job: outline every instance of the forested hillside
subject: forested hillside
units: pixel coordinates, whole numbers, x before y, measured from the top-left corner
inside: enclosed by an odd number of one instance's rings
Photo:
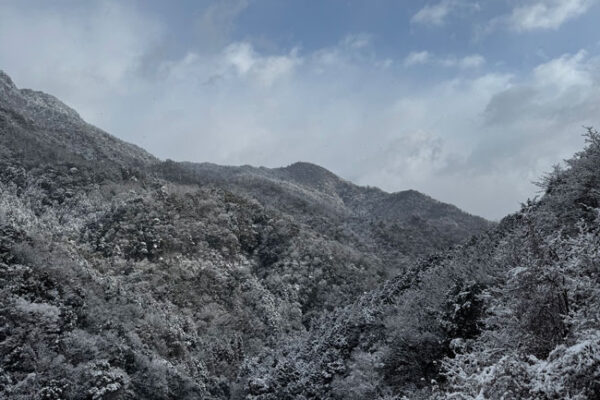
[[[540,180],[543,196],[525,202],[521,210],[495,225],[414,191],[389,194],[378,189],[359,187],[318,166],[300,162],[284,168],[227,167],[159,160],[135,146],[127,144],[84,122],[77,113],[47,94],[16,88],[8,76],[0,73],[0,398],[21,399],[483,399],[592,399],[600,397],[600,134],[589,128],[587,148]]]
[[[219,167],[211,165],[164,162],[84,122],[76,112],[48,94],[17,88],[6,74],[0,74],[0,90],[0,396],[18,399],[99,398],[244,398],[246,388],[239,378],[241,366],[268,349],[276,350],[283,341],[304,333],[322,314],[352,302],[390,277],[400,274],[418,258],[433,249],[443,250],[492,225],[414,191],[393,194],[356,186],[319,167],[304,162],[280,169]]]

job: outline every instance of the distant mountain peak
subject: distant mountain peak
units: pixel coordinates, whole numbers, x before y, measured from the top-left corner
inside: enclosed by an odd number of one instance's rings
[[[317,175],[325,175],[338,177],[330,171],[323,167],[309,162],[301,161],[297,161],[281,169],[291,172],[296,173],[310,174]]]
[[[313,163],[305,161],[297,161],[284,168],[292,169],[297,168],[313,168],[327,171],[325,168]]]
[[[285,167],[276,169],[289,174],[295,177],[300,179],[305,178],[303,179],[332,180],[338,182],[343,180],[339,176],[327,169],[319,165],[313,163],[302,161],[297,161]]]
[[[403,190],[395,192],[389,193],[389,196],[394,199],[398,199],[415,198],[420,199],[427,198],[428,200],[432,200],[437,202],[438,200],[434,199],[427,195],[416,190],[412,189],[406,189],[408,190]]]

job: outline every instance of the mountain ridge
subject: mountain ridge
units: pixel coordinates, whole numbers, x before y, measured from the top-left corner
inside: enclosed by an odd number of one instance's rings
[[[39,398],[192,399],[234,399],[275,398],[287,390],[285,382],[265,381],[266,387],[247,368],[270,375],[273,364],[258,362],[286,350],[284,344],[293,341],[299,346],[287,354],[307,353],[304,338],[333,338],[332,347],[343,353],[323,351],[326,374],[343,372],[331,362],[344,362],[354,350],[343,343],[356,343],[356,326],[348,337],[345,310],[355,309],[365,296],[377,295],[382,285],[389,288],[413,274],[414,266],[466,241],[474,235],[483,235],[494,225],[412,190],[390,194],[375,188],[357,186],[316,165],[302,162],[279,168],[232,167],[161,160],[90,125],[48,96],[14,87],[3,77],[0,97],[0,396],[19,399]],[[317,325],[327,330],[330,319],[340,322],[343,335],[320,334]],[[313,382],[329,386],[330,376]],[[369,342],[379,344],[377,328]],[[365,315],[380,315],[364,307]]]
[[[4,87],[0,93],[0,107],[5,110],[11,110],[20,109],[22,115],[32,121],[37,121],[41,129],[50,130],[67,130],[69,124],[78,126],[81,136],[91,135],[101,142],[97,147],[119,146],[126,149],[124,156],[132,155],[132,161],[124,164],[151,164],[158,164],[160,160],[134,144],[127,143],[82,120],[78,113],[55,97],[46,93],[29,89],[18,89],[9,76],[0,69],[0,78]],[[360,186],[342,178],[323,167],[309,162],[297,161],[287,166],[274,168],[256,167],[248,165],[240,166],[226,166],[209,163],[180,162],[180,164],[198,172],[203,171],[211,178],[210,174],[219,171],[225,173],[241,175],[245,173],[249,173],[267,177],[272,179],[279,178],[284,181],[291,181],[316,190],[331,197],[341,197],[339,191],[344,190],[356,195],[356,188],[363,193],[379,193],[396,197],[404,196],[412,192],[418,193],[423,201],[433,201],[445,206],[451,205],[432,198],[417,191],[410,189],[404,191],[388,193],[378,188]],[[75,153],[84,154],[84,157],[92,158],[79,148]],[[116,157],[109,157],[114,162]],[[40,124],[39,120],[45,121]],[[348,190],[349,187],[355,190]]]

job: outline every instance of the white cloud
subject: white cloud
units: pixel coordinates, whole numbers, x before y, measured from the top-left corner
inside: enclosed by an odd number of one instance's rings
[[[561,56],[546,63],[541,64],[534,69],[533,73],[536,84],[544,86],[551,86],[560,93],[567,89],[574,87],[582,87],[591,86],[594,84],[590,67],[595,64],[586,62],[588,57],[586,50],[581,50],[574,55],[566,54]]]
[[[411,22],[421,24],[439,26],[444,24],[446,18],[450,13],[458,4],[458,2],[454,0],[443,0],[438,3],[433,5],[426,5],[411,17]]]
[[[441,26],[445,24],[448,17],[453,14],[460,13],[471,13],[479,10],[480,6],[478,2],[459,0],[442,0],[435,4],[427,4],[411,17],[411,23],[435,26]]]
[[[371,44],[372,36],[366,33],[360,33],[358,34],[349,34],[342,40],[342,44],[345,46],[356,49],[361,49],[367,47]]]
[[[478,54],[474,54],[474,55],[465,56],[465,57],[459,60],[458,65],[462,68],[478,68],[484,65],[485,63],[485,58],[482,56]]]
[[[600,84],[600,76],[595,72],[600,66],[600,61],[594,58],[590,58],[584,50],[572,55],[566,54],[542,64],[534,68],[527,82],[498,93],[490,100],[485,113],[487,122],[489,126],[514,124],[527,126],[536,125],[547,127],[554,126],[557,131],[563,130],[564,126],[571,124],[585,125],[592,124],[595,117],[592,111],[600,102],[600,95],[598,91]],[[549,133],[540,129],[536,129],[532,132]]]
[[[452,57],[441,58],[437,60],[440,65],[448,67],[457,67],[461,69],[466,69],[479,68],[485,64],[485,58],[478,54],[472,54],[474,55],[469,55],[462,58],[458,58]]]
[[[597,1],[595,0],[535,0],[514,8],[509,18],[509,23],[512,28],[518,31],[530,31],[544,29],[558,29],[562,24],[583,14]]]
[[[417,65],[430,64],[446,67],[465,69],[471,69],[478,68],[484,65],[486,61],[484,57],[478,54],[467,55],[461,58],[458,58],[454,56],[439,57],[427,51],[422,51],[418,52],[412,52],[407,55],[404,60],[404,66],[409,67]]]
[[[222,58],[221,62],[224,63],[226,68],[232,66],[240,76],[251,77],[266,85],[272,85],[278,80],[290,74],[296,66],[303,61],[299,58],[297,49],[293,49],[289,54],[273,56],[260,56],[254,50],[251,44],[245,42],[240,43],[234,43],[226,47],[222,54]]]
[[[484,159],[495,160],[494,162],[527,166],[538,176],[552,164],[568,157],[581,146],[581,126],[598,125],[596,109],[600,103],[600,76],[591,72],[597,70],[600,65],[598,59],[587,57],[585,52],[579,52],[574,55],[564,55],[537,66],[526,80],[494,94],[490,99],[484,111],[484,128],[491,136],[489,140],[480,144],[473,157],[473,163],[478,166],[478,160]],[[538,161],[533,160],[531,156],[535,152]]]
[[[429,62],[431,58],[431,54],[427,51],[421,51],[419,52],[412,52],[408,54],[404,60],[404,65],[406,66],[410,66],[422,64],[425,64]]]

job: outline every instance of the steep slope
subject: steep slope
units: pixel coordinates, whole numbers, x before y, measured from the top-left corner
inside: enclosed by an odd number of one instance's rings
[[[365,203],[357,200],[359,193],[374,193],[384,199],[391,196],[375,190],[356,187],[315,166],[304,164],[273,170],[211,166],[204,176],[193,165],[161,162],[135,146],[126,144],[81,120],[77,113],[47,94],[16,88],[8,76],[0,75],[0,398],[226,399],[244,394],[244,385],[235,382],[245,360],[275,347],[287,338],[303,333],[322,313],[350,303],[427,251],[410,242],[416,237],[435,243],[435,249],[456,243],[464,237],[415,223],[408,231],[401,216],[386,226],[375,196]],[[396,214],[413,216],[420,194],[411,202],[394,201],[387,206],[407,207]],[[360,207],[371,210],[376,221],[372,226]],[[396,251],[394,241],[407,243],[407,250]],[[483,230],[487,223],[474,218],[473,226]]]
[[[44,93],[27,89],[18,89],[7,75],[0,70],[0,122],[2,126],[2,136],[0,136],[0,155],[4,158],[17,158],[26,163],[50,162],[76,160],[92,161],[110,169],[115,166],[126,167],[144,167],[159,161],[138,147],[119,140],[95,127],[84,122],[76,112],[54,97]]]

